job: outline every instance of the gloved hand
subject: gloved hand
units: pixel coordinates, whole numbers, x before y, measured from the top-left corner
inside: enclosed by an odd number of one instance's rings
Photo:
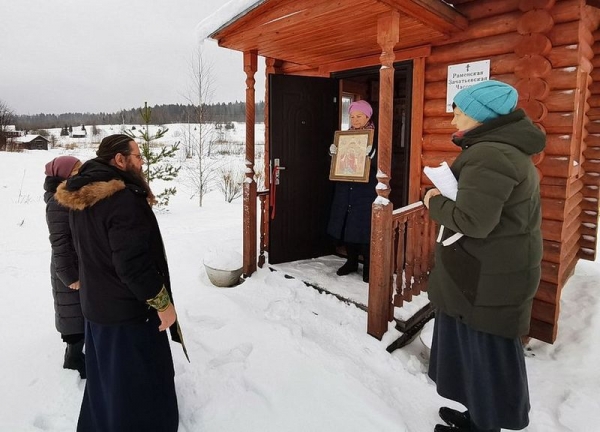
[[[331,144],[329,148],[329,153],[330,155],[334,155],[337,154],[337,146],[335,144]]]

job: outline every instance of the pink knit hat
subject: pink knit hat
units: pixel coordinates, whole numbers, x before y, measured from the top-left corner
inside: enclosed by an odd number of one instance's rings
[[[75,166],[80,160],[75,157],[71,156],[59,156],[49,162],[45,166],[45,174],[48,176],[58,177],[63,179],[67,179],[70,175],[72,171]]]
[[[373,110],[371,106],[367,101],[363,100],[359,100],[352,102],[349,107],[349,111],[347,112],[351,113],[354,111],[359,111],[363,113],[368,117],[371,118],[373,113]]]

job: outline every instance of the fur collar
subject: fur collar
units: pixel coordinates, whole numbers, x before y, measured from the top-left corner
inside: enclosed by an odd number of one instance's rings
[[[70,191],[66,189],[66,181],[63,181],[58,187],[54,198],[62,205],[73,210],[82,210],[92,206],[100,201],[109,197],[115,193],[126,188],[125,184],[122,180],[114,179],[107,181],[99,181],[90,183],[74,191]]]

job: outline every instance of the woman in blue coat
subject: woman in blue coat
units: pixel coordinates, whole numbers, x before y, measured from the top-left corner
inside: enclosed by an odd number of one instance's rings
[[[63,340],[67,345],[64,357],[63,368],[77,370],[82,378],[86,378],[85,365],[85,357],[83,353],[84,339],[84,319],[82,313],[79,294],[79,283],[78,260],[73,244],[69,223],[69,210],[58,203],[54,197],[59,184],[77,172],[81,165],[80,160],[72,156],[60,156],[45,165],[46,178],[44,184],[46,208],[46,216],[52,252],[50,270],[55,313],[55,325]]]
[[[372,204],[376,198],[376,167],[371,166],[369,177],[369,181],[365,183],[341,181],[335,182],[334,196],[327,230],[329,235],[345,246],[347,254],[347,261],[337,271],[337,275],[342,276],[358,271],[359,255],[363,255],[363,282],[369,282],[371,226],[371,212]],[[363,100],[351,102],[349,109],[350,120],[351,126],[349,130],[374,129],[374,125],[371,119],[373,111],[369,103]],[[367,149],[368,156],[372,159],[375,153],[375,149]],[[338,151],[334,144],[330,148],[330,153],[334,154]]]

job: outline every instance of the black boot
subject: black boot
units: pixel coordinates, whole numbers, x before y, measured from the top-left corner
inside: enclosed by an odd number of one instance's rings
[[[85,379],[86,377],[85,356],[83,352],[84,341],[82,340],[72,344],[68,343],[65,351],[63,368],[67,369],[76,370],[79,372],[81,379]]]
[[[337,271],[336,273],[338,276],[342,276],[347,275],[358,270],[358,261],[355,261],[348,259],[345,264],[340,267]]]
[[[337,270],[336,274],[339,276],[343,276],[358,271],[359,245],[352,243],[347,243],[346,246],[347,260],[345,264]]]
[[[465,428],[469,429],[471,425],[470,416],[468,411],[462,412],[446,407],[441,407],[439,411],[439,415],[442,420],[449,425],[458,428]]]
[[[369,277],[370,267],[365,260],[365,264],[363,266],[363,282],[368,283],[369,281]]]

